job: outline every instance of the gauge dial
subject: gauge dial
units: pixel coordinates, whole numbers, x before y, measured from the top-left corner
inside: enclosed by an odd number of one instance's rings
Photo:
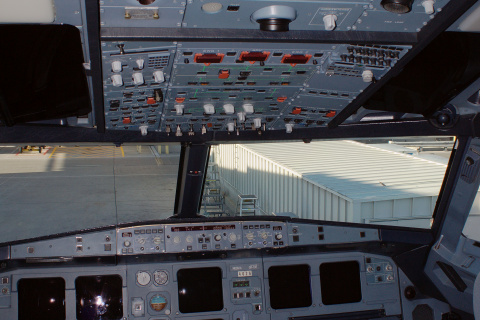
[[[168,281],[168,274],[166,271],[162,270],[158,270],[154,272],[154,280],[155,284],[160,285],[165,285]]]
[[[136,275],[136,279],[137,283],[141,286],[145,286],[149,284],[151,280],[151,274],[145,271],[139,271]]]
[[[165,308],[167,304],[167,300],[166,299],[163,295],[157,294],[158,295],[154,295],[150,300],[150,307],[155,311],[161,311]]]

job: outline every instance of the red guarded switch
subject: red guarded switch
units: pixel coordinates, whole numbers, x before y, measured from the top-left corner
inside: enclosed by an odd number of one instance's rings
[[[325,117],[335,117],[336,113],[336,111],[328,111],[325,115]]]
[[[286,101],[287,99],[287,97],[283,96],[282,97],[278,97],[277,100],[278,102],[282,102],[281,103]]]
[[[155,98],[153,97],[147,97],[147,104],[155,104],[156,102]]]
[[[130,124],[131,122],[131,118],[129,117],[124,117],[122,122],[124,123],[122,124]]]
[[[301,113],[302,109],[299,107],[294,107],[292,111],[292,114],[297,115]]]
[[[223,79],[228,79],[230,75],[230,71],[228,70],[220,70],[218,76],[218,78]]]

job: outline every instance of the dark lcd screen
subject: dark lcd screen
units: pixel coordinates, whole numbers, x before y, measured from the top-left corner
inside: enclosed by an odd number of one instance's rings
[[[62,278],[36,278],[34,279],[22,279],[18,281],[18,319],[21,320],[66,320],[65,301],[65,280]]]
[[[185,313],[205,312],[212,311],[218,311],[223,309],[222,269],[216,267],[210,267],[206,268],[182,269],[177,272],[179,306],[180,312]]]
[[[123,318],[122,279],[119,275],[106,275],[104,276],[88,276],[78,277],[75,282],[76,292],[76,308],[77,320],[117,320]]]
[[[270,292],[270,304],[272,308],[277,309],[298,308],[311,306],[312,302],[310,282],[310,267],[307,265],[291,265],[287,266],[278,266],[270,267],[268,271]]]
[[[323,304],[328,305],[351,303],[358,302],[362,299],[359,263],[356,261],[348,261],[342,262],[324,263],[320,265],[320,278],[322,298]]]

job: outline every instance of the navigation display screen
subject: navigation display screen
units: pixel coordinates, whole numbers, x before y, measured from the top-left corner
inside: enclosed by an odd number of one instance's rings
[[[66,320],[65,297],[65,280],[62,278],[36,278],[34,279],[22,279],[18,281],[18,320],[30,320],[34,319],[39,320]]]
[[[268,272],[270,292],[270,304],[273,309],[282,309],[308,307],[312,305],[312,300],[310,282],[310,267],[307,265],[290,265],[288,266],[274,266],[269,268]]]
[[[323,305],[331,305],[358,302],[362,300],[360,273],[360,267],[358,261],[346,261],[342,262],[322,263],[319,268],[320,272],[320,279]]]
[[[179,306],[180,312],[185,313],[205,312],[212,311],[218,311],[223,309],[222,269],[216,267],[210,267],[206,268],[181,269],[177,273]]]
[[[86,276],[78,277],[75,282],[76,292],[76,305],[77,320],[117,320],[123,318],[122,278],[117,275],[106,275],[104,276]]]

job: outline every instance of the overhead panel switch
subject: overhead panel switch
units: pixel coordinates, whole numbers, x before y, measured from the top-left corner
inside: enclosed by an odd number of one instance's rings
[[[426,15],[427,14],[433,14],[435,12],[434,7],[434,0],[426,0],[422,2],[422,6],[424,7]]]
[[[143,74],[139,72],[133,73],[133,76],[132,76],[134,84],[137,85],[142,85],[144,82]]]
[[[235,112],[234,107],[234,105],[230,104],[226,104],[223,106],[225,114],[233,114]]]
[[[113,61],[111,67],[112,65],[112,71],[116,73],[121,72],[122,70],[122,65],[121,61],[116,60],[118,61]]]
[[[333,31],[336,27],[337,16],[332,14],[331,14],[324,16],[323,20],[324,22],[325,30],[328,31]]]
[[[138,69],[143,69],[144,67],[144,59],[137,59],[136,62]]]
[[[373,72],[370,70],[364,70],[362,74],[362,78],[364,82],[372,82],[374,77]]]
[[[176,115],[181,115],[183,114],[184,106],[183,104],[178,104],[174,106],[174,107],[176,111]]]
[[[119,74],[115,74],[111,76],[112,84],[115,87],[119,87],[123,85],[123,80],[121,75]]]
[[[154,82],[157,83],[161,83],[165,82],[164,72],[160,70],[158,70],[153,72]]]
[[[244,104],[243,107],[243,109],[246,114],[250,114],[254,113],[254,108],[253,104]]]
[[[205,114],[210,115],[215,113],[215,109],[213,104],[206,104],[203,106]]]

